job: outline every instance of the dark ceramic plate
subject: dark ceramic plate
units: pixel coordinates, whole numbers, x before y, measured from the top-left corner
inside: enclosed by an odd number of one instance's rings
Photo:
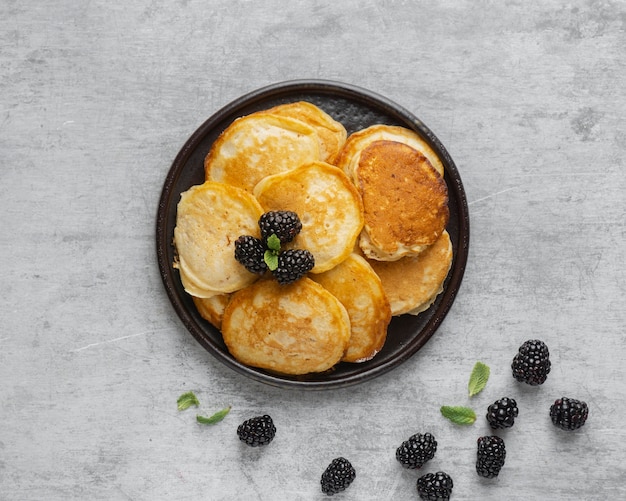
[[[469,235],[469,219],[467,203],[461,179],[453,160],[435,135],[417,118],[408,111],[385,98],[367,90],[346,84],[319,80],[298,80],[275,84],[252,92],[239,98],[223,108],[201,125],[186,142],[174,161],[166,177],[158,208],[156,234],[159,269],[168,295],[180,319],[197,341],[216,358],[234,370],[251,378],[274,386],[304,389],[320,389],[344,387],[371,379],[387,372],[404,362],[417,352],[438,329],[453,303],[462,280],[468,255]],[[371,360],[360,364],[341,363],[330,372],[296,377],[277,375],[241,364],[230,355],[223,342],[220,332],[199,315],[190,297],[183,289],[177,271],[172,266],[174,258],[173,235],[176,219],[176,208],[182,192],[204,181],[203,160],[216,138],[235,118],[279,104],[305,99],[318,106],[346,127],[348,134],[377,123],[404,126],[420,134],[439,155],[444,165],[449,194],[450,219],[447,228],[452,240],[454,259],[442,293],[428,310],[417,316],[405,315],[393,318],[385,347]]]

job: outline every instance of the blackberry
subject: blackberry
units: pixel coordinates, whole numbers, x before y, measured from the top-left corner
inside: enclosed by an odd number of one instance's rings
[[[271,211],[263,214],[258,222],[261,232],[263,242],[267,244],[267,240],[273,233],[277,236],[282,244],[291,242],[301,230],[302,224],[297,214],[291,211]]]
[[[478,475],[487,478],[492,478],[497,477],[501,469],[505,462],[506,452],[504,441],[500,437],[494,436],[479,437],[477,443],[478,444],[477,455],[476,468]]]
[[[425,434],[415,434],[401,444],[396,451],[396,459],[401,463],[403,467],[410,469],[418,469],[422,467],[424,463],[433,458],[437,449],[437,442],[432,434],[427,433]]]
[[[514,420],[518,415],[518,410],[516,402],[513,398],[504,397],[490,405],[488,408],[486,417],[489,424],[492,429],[498,429],[509,428],[514,425]]]
[[[565,397],[556,400],[550,408],[550,416],[554,425],[564,430],[576,430],[584,425],[588,416],[588,407],[585,402]]]
[[[355,470],[350,462],[346,459],[342,457],[338,457],[333,460],[322,474],[321,479],[321,488],[322,492],[328,495],[333,495],[342,491],[343,491],[352,483],[356,476]]]
[[[417,489],[419,497],[423,500],[431,501],[448,500],[449,501],[453,486],[452,478],[445,472],[440,471],[436,473],[429,473],[417,479]]]
[[[237,434],[240,440],[244,442],[248,445],[254,447],[266,445],[270,443],[274,439],[276,431],[272,418],[268,415],[262,415],[247,420],[240,424],[237,430]]]
[[[315,262],[313,256],[309,251],[301,249],[291,249],[280,252],[278,256],[278,265],[276,269],[271,272],[280,284],[289,284],[297,280],[303,276],[314,267]]]
[[[264,256],[265,248],[260,239],[247,235],[241,235],[235,242],[235,259],[244,266],[249,271],[256,274],[262,274],[267,270],[267,266],[264,260]]]
[[[541,340],[528,340],[520,346],[519,351],[514,358],[511,366],[514,378],[518,381],[527,383],[534,386],[543,384],[546,380],[551,368],[551,363],[549,359],[549,351],[547,346]]]

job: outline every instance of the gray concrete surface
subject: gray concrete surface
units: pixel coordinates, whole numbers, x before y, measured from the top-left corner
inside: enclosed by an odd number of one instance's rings
[[[3,1],[0,5],[0,247],[2,293],[0,313],[0,500],[325,500],[319,489],[319,475],[331,459],[342,454],[354,463],[358,478],[337,500],[412,500],[418,472],[403,470],[394,458],[395,448],[412,433],[430,431],[439,440],[439,451],[422,472],[447,471],[454,478],[453,500],[613,500],[626,498],[624,455],[626,239],[625,168],[626,142],[626,3],[619,1],[340,2],[103,0]],[[471,251],[463,285],[450,314],[432,340],[402,367],[365,384],[342,390],[306,393],[267,387],[232,372],[203,350],[180,323],[162,287],[155,258],[155,214],[163,181],[180,146],[207,117],[238,96],[270,83],[299,78],[324,78],[355,84],[387,96],[420,117],[444,142],[462,174],[471,213]],[[521,410],[516,426],[504,434],[508,450],[507,463],[497,480],[481,480],[474,471],[476,438],[490,432],[483,417],[487,405],[504,395],[516,397]],[[542,388],[521,387],[512,380],[509,364],[520,343],[537,336],[552,349],[553,371]],[[551,401],[563,395],[588,401],[591,413],[586,427],[571,435],[554,428],[547,417]],[[240,421],[258,413],[271,413],[279,430],[275,442],[261,451],[239,444],[235,431]],[[457,427],[438,414],[442,404],[474,406],[480,418],[473,426]],[[487,389],[470,400],[466,395],[467,377],[478,359],[493,369]],[[208,414],[230,404],[233,411],[213,428],[196,424],[195,412]],[[191,389],[199,396],[201,409],[177,412],[176,398]]]

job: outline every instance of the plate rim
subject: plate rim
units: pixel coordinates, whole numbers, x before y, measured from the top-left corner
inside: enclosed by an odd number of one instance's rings
[[[298,79],[273,83],[248,92],[231,101],[211,115],[189,136],[175,157],[167,173],[157,207],[156,230],[157,259],[160,275],[170,302],[185,327],[202,347],[222,363],[236,372],[259,382],[277,387],[294,389],[323,390],[347,387],[373,379],[392,370],[405,362],[424,346],[438,329],[450,310],[462,282],[468,258],[470,227],[468,204],[462,181],[455,163],[436,135],[416,116],[406,108],[375,92],[355,85],[333,80],[317,79]],[[425,138],[442,158],[448,178],[455,182],[448,189],[454,191],[458,204],[459,239],[452,268],[435,314],[416,335],[420,339],[413,339],[402,352],[383,363],[375,366],[362,373],[349,374],[342,378],[327,380],[305,380],[277,375],[244,365],[223,353],[220,346],[216,345],[202,333],[173,288],[174,271],[167,259],[168,236],[167,231],[167,214],[173,195],[173,190],[186,162],[207,134],[218,124],[241,108],[248,107],[256,103],[290,93],[302,93],[307,91],[354,99],[360,102],[369,102],[390,115],[402,118],[413,129]]]

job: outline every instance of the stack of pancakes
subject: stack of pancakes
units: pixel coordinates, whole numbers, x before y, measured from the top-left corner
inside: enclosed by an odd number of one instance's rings
[[[205,182],[181,194],[174,236],[177,255],[174,265],[202,317],[220,330],[231,355],[244,364],[291,375],[328,371],[340,361],[356,363],[371,359],[383,348],[392,316],[419,313],[429,308],[442,289],[452,262],[452,246],[446,228],[449,216],[447,191],[442,163],[430,146],[416,133],[403,127],[378,124],[348,135],[344,126],[318,107],[303,101],[281,105],[242,117],[228,126],[214,143],[205,158]],[[258,221],[263,212],[285,209],[299,214],[302,230],[288,247],[307,249],[315,257],[315,266],[307,276],[290,285],[280,285],[268,274],[261,276],[248,272],[234,257],[234,241],[241,235],[260,236]]]

